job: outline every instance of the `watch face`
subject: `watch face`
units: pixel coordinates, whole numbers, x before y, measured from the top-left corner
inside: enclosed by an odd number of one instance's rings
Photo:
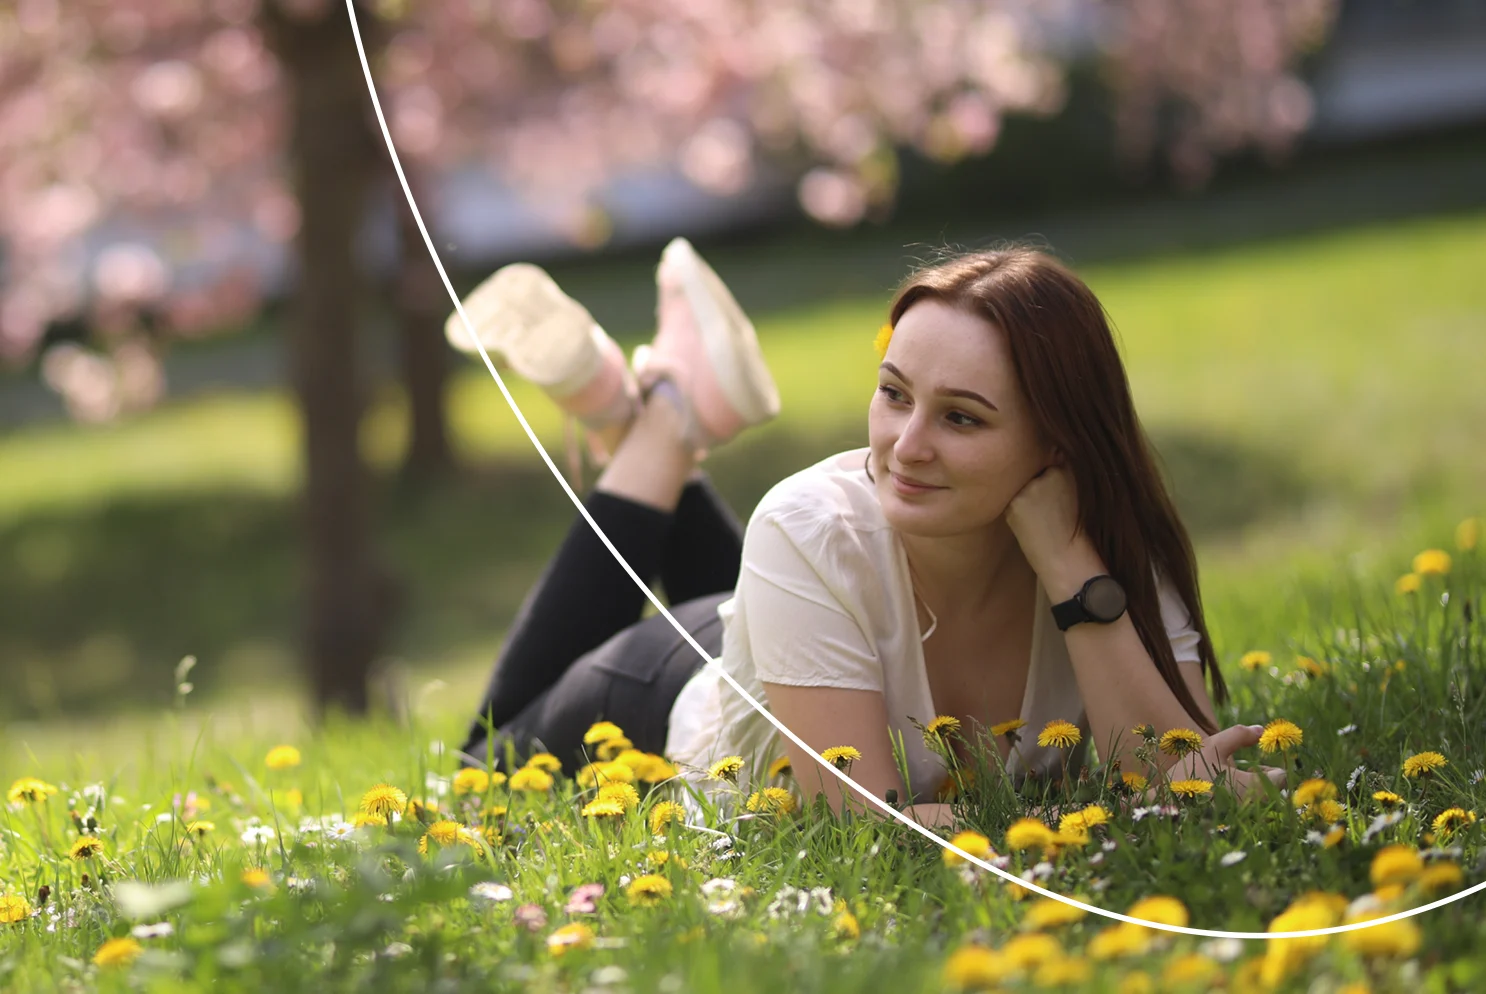
[[[1123,613],[1126,607],[1126,595],[1121,585],[1111,577],[1104,576],[1095,579],[1084,592],[1083,599],[1086,610],[1101,621],[1113,621]]]

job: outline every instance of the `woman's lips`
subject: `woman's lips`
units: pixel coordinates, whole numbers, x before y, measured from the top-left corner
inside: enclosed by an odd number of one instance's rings
[[[908,495],[927,493],[946,488],[936,486],[932,486],[911,481],[895,473],[890,472],[895,490],[901,494]]]

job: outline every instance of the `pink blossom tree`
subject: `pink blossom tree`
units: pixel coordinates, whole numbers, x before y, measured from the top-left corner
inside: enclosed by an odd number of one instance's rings
[[[658,0],[354,0],[357,17],[398,150],[427,204],[444,169],[477,162],[520,190],[578,245],[602,244],[609,227],[596,195],[619,170],[674,166],[699,187],[724,195],[746,191],[766,163],[795,175],[802,209],[825,225],[850,226],[892,204],[904,147],[946,163],[991,151],[1006,114],[1054,114],[1063,103],[1070,37],[1089,37],[1111,80],[1125,153],[1138,160],[1164,147],[1182,177],[1200,183],[1215,157],[1250,143],[1278,152],[1307,124],[1310,100],[1292,67],[1329,28],[1337,0]],[[398,589],[373,549],[365,467],[355,444],[365,401],[356,339],[371,288],[356,253],[371,196],[388,182],[388,159],[373,120],[345,6],[337,0],[16,0],[0,12],[0,362],[34,359],[50,321],[77,314],[94,333],[93,347],[53,346],[41,358],[41,372],[79,418],[99,420],[146,407],[161,395],[160,354],[171,340],[204,335],[254,314],[268,291],[256,268],[224,265],[251,234],[292,248],[294,313],[287,327],[291,380],[304,425],[307,661],[318,703],[365,710],[367,671],[386,636]],[[413,426],[409,462],[446,464],[441,323],[449,304],[405,212],[400,263],[388,296],[398,314]],[[94,257],[87,248],[101,221],[110,244]],[[1176,131],[1162,136],[1154,122],[1175,109]]]

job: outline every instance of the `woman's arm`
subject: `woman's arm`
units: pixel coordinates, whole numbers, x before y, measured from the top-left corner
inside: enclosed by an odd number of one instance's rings
[[[874,796],[885,799],[888,790],[895,790],[900,798],[907,799],[905,787],[893,757],[891,741],[888,734],[889,721],[883,694],[875,691],[815,686],[801,686],[764,682],[770,710],[785,725],[818,753],[835,746],[853,746],[863,755],[845,772]],[[807,803],[822,792],[833,812],[840,814],[847,797],[853,810],[865,809],[882,817],[886,817],[791,740],[784,741],[796,780]]]

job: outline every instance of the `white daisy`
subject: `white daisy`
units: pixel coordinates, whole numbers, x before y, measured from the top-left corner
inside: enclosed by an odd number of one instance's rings
[[[1220,864],[1225,867],[1229,867],[1235,865],[1245,859],[1247,854],[1246,851],[1238,850],[1234,850],[1223,855],[1220,859]]]
[[[276,838],[276,832],[271,826],[261,825],[249,825],[243,831],[241,835],[242,844],[250,846],[270,842]]]
[[[507,885],[489,881],[482,881],[473,885],[470,889],[471,896],[481,899],[494,902],[510,901],[513,897],[513,890]]]

